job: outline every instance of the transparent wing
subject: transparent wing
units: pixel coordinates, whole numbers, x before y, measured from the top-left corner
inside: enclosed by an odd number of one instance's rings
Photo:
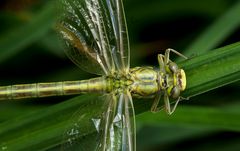
[[[105,114],[104,119],[104,125],[102,125],[103,133],[102,137],[101,138],[101,142],[98,147],[98,150],[103,150],[103,151],[107,150],[116,151],[126,151],[124,150],[131,151],[135,151],[136,147],[135,146],[136,142],[135,137],[135,117],[131,94],[127,91],[125,92],[120,94],[114,95],[110,95],[109,101],[110,100],[107,111]]]
[[[112,51],[114,57],[114,61],[119,71],[128,72],[129,68],[130,58],[130,49],[128,36],[128,32],[125,15],[124,8],[122,0],[104,0],[102,1],[106,1],[110,16],[111,22],[110,22],[113,28],[113,37],[115,37],[115,46],[113,50]]]
[[[131,151],[135,151],[135,146],[136,142],[135,137],[135,123],[134,110],[131,95],[127,90],[127,92],[116,95],[112,94],[108,94],[101,97],[96,98],[93,100],[89,100],[89,103],[85,106],[80,107],[79,111],[75,113],[70,122],[68,129],[64,133],[63,141],[62,150],[67,151],[71,150],[72,151],[120,151],[126,150]]]
[[[122,0],[61,0],[64,11],[63,17],[61,18],[60,22],[57,27],[63,38],[66,42],[68,48],[66,52],[69,58],[76,64],[83,69],[89,72],[97,74],[112,74],[115,70],[124,71],[128,71],[129,67],[129,46],[127,30],[123,7]]]
[[[107,95],[103,95],[105,96],[99,96],[91,97],[91,100],[87,100],[86,103],[79,107],[79,110],[73,115],[69,121],[69,123],[67,127],[66,125],[66,130],[63,135],[63,139],[61,149],[63,151],[95,151],[99,145],[102,134],[102,130],[100,129],[100,125],[102,125],[104,115],[108,107],[107,105],[109,96]]]

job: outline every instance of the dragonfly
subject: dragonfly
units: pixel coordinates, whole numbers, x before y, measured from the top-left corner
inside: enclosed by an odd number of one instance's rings
[[[123,3],[122,0],[60,0],[63,12],[60,18],[56,25],[56,29],[60,34],[66,46],[66,54],[76,65],[88,72],[98,75],[100,77],[84,80],[26,84],[21,84],[5,86],[0,86],[0,100],[6,100],[31,98],[70,95],[74,95],[84,93],[97,93],[104,94],[96,101],[102,101],[105,106],[99,110],[101,111],[94,114],[94,117],[85,117],[82,115],[76,115],[80,120],[74,122],[72,127],[64,133],[64,149],[69,150],[74,147],[77,150],[91,150],[114,151],[120,150],[125,151],[136,151],[136,131],[135,116],[133,102],[133,98],[148,98],[150,97],[154,99],[151,109],[152,113],[160,110],[159,104],[162,98],[166,112],[171,115],[175,110],[179,102],[182,98],[179,94],[186,89],[186,78],[185,71],[170,59],[170,52],[174,53],[179,56],[188,59],[184,55],[173,49],[167,49],[164,54],[158,54],[159,70],[152,67],[138,67],[130,68],[130,47]],[[82,120],[89,120],[91,125],[95,127],[97,135],[96,143],[91,149],[86,147],[80,142],[79,134]],[[175,99],[175,104],[171,106],[170,99]]]

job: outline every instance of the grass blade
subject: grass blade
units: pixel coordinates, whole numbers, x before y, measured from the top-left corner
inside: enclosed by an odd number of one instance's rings
[[[82,107],[82,115],[86,112],[97,110],[96,106],[92,106],[90,100],[94,100],[94,95],[89,96],[85,95],[78,97],[33,113],[16,117],[16,118],[5,122],[0,125],[1,148],[6,147],[10,150],[43,150],[61,144],[61,135],[68,124],[68,120],[70,116],[77,108]],[[238,80],[240,76],[240,43],[236,43],[216,50],[204,55],[185,61],[180,64],[186,71],[188,82],[188,87],[183,96],[194,96],[216,88]],[[180,123],[184,121],[192,123],[196,122],[196,117],[199,113],[199,124],[210,126],[214,126],[219,125],[220,128],[225,128],[233,130],[239,130],[240,125],[239,120],[239,113],[225,112],[213,109],[197,108],[193,110],[189,109],[190,108],[184,109],[179,108],[178,113],[172,118],[176,118],[174,121]],[[143,109],[141,112],[149,110],[150,101],[140,105],[141,102],[135,102],[135,106],[139,114],[139,110]],[[157,114],[156,117],[166,121],[169,119],[161,114]],[[218,124],[223,123],[224,118],[228,117],[231,116],[231,121],[228,122],[221,125]],[[211,115],[208,121],[206,118],[207,115]],[[91,134],[95,130],[91,130],[87,133]],[[156,121],[154,116],[151,121]],[[142,116],[148,116],[149,112]],[[186,113],[186,111],[191,112],[191,114]],[[148,103],[148,106],[144,105]],[[159,122],[159,119],[155,122]],[[215,118],[215,120],[211,119]]]
[[[5,61],[10,57],[11,57],[15,55],[20,51],[25,49],[24,48],[41,38],[51,29],[55,21],[57,15],[56,10],[56,6],[54,5],[54,1],[50,2],[44,7],[42,9],[35,17],[34,15],[34,19],[27,23],[25,25],[13,30],[9,31],[9,33],[5,33],[5,34],[0,36],[0,42],[1,40],[0,47],[0,63],[1,63]]]
[[[48,107],[39,111],[34,112],[30,114],[21,115],[13,119],[7,121],[1,124],[0,125],[0,148],[6,148],[11,151],[18,150],[16,151],[25,150],[43,150],[58,145],[62,142],[63,132],[68,128],[70,123],[69,118],[80,108],[79,114],[82,115],[94,112],[98,110],[100,105],[96,104],[102,102],[95,102],[97,95],[83,95],[78,97],[77,97],[56,105]],[[82,123],[86,130],[88,129],[87,120],[86,123]],[[92,132],[86,131],[87,134]]]
[[[181,64],[186,72],[187,76],[187,80],[188,84],[187,85],[187,90],[182,94],[185,96],[189,97],[197,95],[208,91],[225,85],[239,80],[240,78],[240,43],[236,43],[231,45],[217,49],[208,53],[194,58],[184,62]]]
[[[195,126],[203,128],[211,128],[215,130],[220,129],[222,129],[234,131],[240,131],[240,123],[239,119],[240,113],[239,111],[234,111],[228,110],[224,108],[202,107],[185,106],[180,106],[174,115],[170,117],[168,115],[164,114],[153,114],[149,112],[144,113],[137,116],[137,120],[142,123],[146,124],[157,125],[161,123],[165,123],[171,124],[169,123],[176,125],[176,124],[180,125]]]
[[[229,35],[233,33],[235,29],[239,27],[240,23],[240,16],[239,18],[240,10],[240,2],[238,1],[237,3],[224,14],[219,18],[200,35],[186,50],[184,53],[185,55],[190,56],[191,56],[193,52],[196,53],[201,54],[211,49],[213,49],[226,39]]]

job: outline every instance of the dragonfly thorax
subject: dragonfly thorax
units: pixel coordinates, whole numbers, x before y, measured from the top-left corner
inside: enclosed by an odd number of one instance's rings
[[[173,98],[177,98],[180,96],[180,92],[184,90],[186,86],[186,78],[184,70],[180,69],[176,66],[176,71],[169,71],[173,69],[168,69],[164,72],[154,70],[152,67],[136,67],[131,69],[130,72],[131,78],[133,82],[132,83],[129,87],[131,93],[136,97],[151,97],[156,96],[157,93],[166,92],[169,97]],[[171,67],[172,65],[168,66]]]
[[[159,90],[158,77],[158,73],[151,67],[134,67],[136,68],[132,68],[130,71],[131,78],[133,82],[131,86],[130,87],[130,92],[131,92],[133,96],[138,97],[151,97],[155,95]]]
[[[130,75],[120,74],[116,72],[117,73],[115,73],[107,78],[111,81],[110,87],[112,88],[108,89],[111,91],[109,92],[114,91],[121,91],[125,89],[128,89],[129,87],[133,82],[131,78],[130,79]]]

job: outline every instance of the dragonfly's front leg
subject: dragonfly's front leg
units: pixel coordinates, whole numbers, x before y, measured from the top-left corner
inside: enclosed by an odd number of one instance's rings
[[[165,92],[164,97],[164,101],[166,113],[170,115],[174,112],[180,100],[180,97],[179,97],[173,107],[172,109],[171,107],[169,99],[169,95],[168,97],[167,92]]]
[[[164,95],[164,106],[166,113],[170,115],[175,111],[178,104],[180,100],[180,96],[174,105],[172,109],[170,104],[169,97],[166,92]],[[161,93],[157,94],[156,98],[155,98],[151,108],[151,112],[155,113],[160,111],[160,108],[158,106],[161,96]]]
[[[170,48],[168,48],[167,50],[166,48],[165,55],[165,60],[164,61],[165,65],[169,62],[170,58],[169,60],[170,56],[170,52],[172,52],[179,56],[184,58],[185,59],[189,59],[187,57],[175,50]]]
[[[160,73],[165,73],[165,66],[164,59],[164,55],[160,54],[158,54],[158,61],[160,69]]]

